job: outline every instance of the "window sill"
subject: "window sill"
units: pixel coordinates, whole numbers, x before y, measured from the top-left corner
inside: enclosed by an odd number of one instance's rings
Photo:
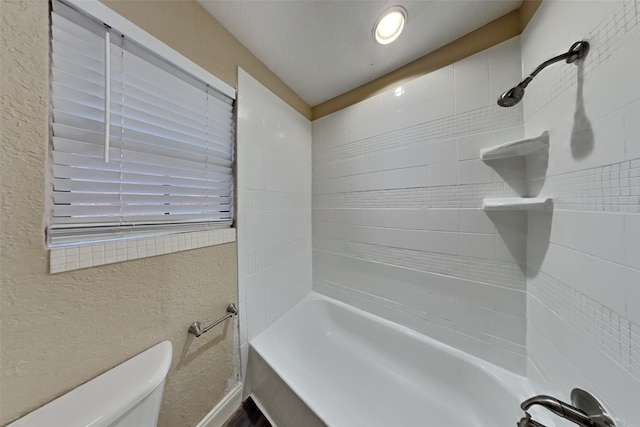
[[[146,237],[110,242],[105,242],[67,247],[54,248],[50,250],[50,273],[52,274],[143,258],[233,242],[236,240],[236,228],[225,228],[153,237]]]

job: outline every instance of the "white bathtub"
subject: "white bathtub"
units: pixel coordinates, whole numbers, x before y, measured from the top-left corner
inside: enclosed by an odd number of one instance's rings
[[[444,427],[513,427],[523,414],[519,407],[520,402],[535,394],[526,379],[401,326],[318,294],[313,293],[251,342],[246,380],[245,395],[250,393],[275,424],[281,427],[305,427],[327,425],[333,427],[417,426]],[[537,420],[551,427],[552,423],[547,417]]]

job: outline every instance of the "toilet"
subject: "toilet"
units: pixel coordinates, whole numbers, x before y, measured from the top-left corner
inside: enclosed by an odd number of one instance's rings
[[[168,341],[164,341],[30,413],[10,424],[6,427],[156,427],[160,409],[164,384],[172,360],[172,344]]]

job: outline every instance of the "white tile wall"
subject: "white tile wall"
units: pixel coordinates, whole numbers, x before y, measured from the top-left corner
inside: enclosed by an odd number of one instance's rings
[[[240,339],[243,373],[246,366],[248,341],[256,336],[310,292],[311,288],[311,123],[268,90],[243,70],[239,70],[238,83],[237,169],[238,191],[238,240]]]
[[[521,129],[518,138],[522,136],[522,104],[505,110],[497,107],[494,100],[484,100],[484,108],[462,114],[451,114],[445,117],[431,120],[424,116],[421,123],[386,132],[369,130],[370,136],[363,136],[359,139],[343,137],[345,131],[350,134],[353,128],[360,124],[350,125],[339,112],[314,121],[314,144],[313,161],[314,165],[327,165],[336,162],[344,162],[381,152],[392,151],[417,144],[427,144],[440,142],[448,139],[469,137],[480,138],[486,137],[486,133],[495,132],[498,141],[492,140],[491,145],[510,141],[513,135],[507,136],[498,131],[515,127]],[[386,120],[384,115],[371,122]],[[348,109],[357,108],[361,104],[356,104]]]
[[[312,123],[313,147],[309,147],[308,125],[246,74],[241,73],[239,93],[239,250],[242,356],[246,363],[247,342],[308,292],[311,269],[311,203],[313,207],[313,289],[402,324],[519,373],[538,381],[541,392],[553,393],[566,400],[571,387],[580,386],[597,394],[627,426],[637,421],[637,398],[640,394],[640,139],[640,85],[636,83],[640,56],[627,54],[640,46],[640,8],[637,0],[580,3],[580,19],[566,20],[575,13],[575,2],[546,0],[521,38],[516,38]],[[551,145],[546,175],[527,184],[515,163],[500,171],[479,160],[479,149],[536,134],[549,130]],[[495,106],[495,98],[548,57],[560,53],[581,37],[593,43],[591,52],[583,66],[558,64],[542,72],[529,87],[524,102],[508,110]],[[555,198],[556,215],[486,214],[480,208],[482,198],[527,194],[532,188]],[[306,173],[313,152],[313,183]]]
[[[500,45],[377,96],[313,123],[313,203],[314,289],[391,319],[520,373],[525,372],[525,277],[523,264],[525,220],[515,227],[503,225],[503,217],[490,218],[480,209],[482,197],[515,195],[522,191],[522,183],[501,176],[479,159],[480,148],[521,138],[524,132],[521,106],[503,110],[495,105],[496,94],[489,94],[491,80],[506,79],[505,86],[521,78],[519,38],[515,38]],[[522,247],[515,258],[505,249],[516,235]],[[512,326],[501,325],[500,321],[510,321]]]
[[[563,1],[544,1],[522,37],[522,53],[525,72],[582,37],[590,41],[591,51],[582,66],[561,64],[543,71],[527,89],[524,103],[526,135],[533,136],[548,128],[550,136],[549,164],[545,177],[537,181],[542,194],[554,195],[556,209],[551,222],[529,217],[527,258],[529,262],[527,344],[529,378],[537,380],[539,391],[567,399],[572,388],[577,386],[593,392],[619,420],[618,425],[637,425],[640,390],[640,256],[638,249],[640,238],[640,154],[638,140],[640,86],[637,82],[640,56],[631,53],[640,50],[640,9],[637,1],[580,2],[580,19],[567,21],[564,17],[575,5]]]
[[[145,237],[108,242],[97,243],[79,246],[54,248],[50,250],[50,273],[57,273],[153,256],[232,242],[236,240],[236,228],[228,228],[196,232],[182,233],[153,237]]]
[[[351,242],[347,240],[339,241],[332,241],[314,237],[314,247],[318,250],[317,255],[321,254],[320,250],[345,257],[354,257],[359,259],[407,268],[425,272],[430,272],[473,281],[480,283],[487,283],[506,288],[525,289],[525,285],[520,266],[514,263],[459,256],[453,257],[445,252],[438,253],[430,250],[429,245],[425,251],[391,247],[384,240],[377,244],[366,244]],[[385,233],[394,237],[393,230]],[[316,247],[315,240],[319,240]]]

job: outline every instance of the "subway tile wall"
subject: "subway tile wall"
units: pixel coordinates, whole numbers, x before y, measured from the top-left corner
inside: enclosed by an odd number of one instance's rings
[[[313,286],[315,290],[409,327],[523,375],[526,368],[526,213],[488,215],[480,208],[483,197],[524,195],[528,191],[525,162],[513,161],[495,169],[480,160],[479,149],[522,138],[524,134],[522,105],[505,110],[496,105],[497,95],[521,79],[520,40],[516,38],[316,121],[313,126]]]
[[[242,373],[246,368],[248,341],[261,332],[311,291],[311,123],[240,68],[238,78],[237,172],[238,204],[237,214],[238,230],[239,306]]]
[[[545,0],[521,37],[524,71],[532,70],[542,61],[569,47],[574,41],[584,38],[591,43],[591,51],[582,65],[558,64],[542,72],[527,89],[524,101],[525,132],[528,137],[549,129],[550,149],[547,171],[535,184],[541,195],[554,195],[556,209],[551,220],[539,215],[530,215],[528,221],[528,317],[527,328],[528,376],[535,381],[540,392],[568,399],[572,387],[583,388],[595,394],[619,420],[617,425],[638,426],[640,393],[640,88],[637,79],[640,69],[640,7],[637,0],[598,2],[580,2],[580,20],[565,19],[576,10],[573,2]]]

